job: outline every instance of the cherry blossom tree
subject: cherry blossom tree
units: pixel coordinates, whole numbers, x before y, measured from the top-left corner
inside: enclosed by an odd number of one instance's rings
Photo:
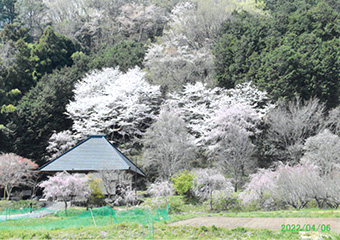
[[[259,90],[250,82],[237,85],[235,89],[208,88],[205,84],[199,83],[186,85],[183,91],[176,93],[170,95],[170,99],[166,103],[180,109],[190,133],[195,137],[195,144],[206,152],[211,162],[220,167],[222,166],[224,171],[230,173],[234,178],[233,182],[236,190],[239,184],[243,181],[245,176],[250,172],[256,164],[253,154],[256,149],[251,139],[261,132],[259,126],[266,114],[273,106],[269,101],[266,93]]]
[[[213,76],[213,57],[211,51],[211,45],[222,23],[230,17],[232,12],[236,10],[247,10],[260,15],[262,11],[256,7],[257,1],[251,0],[247,0],[245,5],[243,1],[215,0],[193,0],[195,1],[180,2],[173,8],[170,15],[170,19],[162,37],[158,39],[158,42],[151,45],[146,55],[144,64],[148,72],[148,77],[149,81],[158,84],[171,91],[176,90],[181,90],[183,84],[199,82],[207,83],[211,86],[216,85]]]
[[[305,143],[303,148],[305,152],[301,160],[301,163],[311,163],[319,167],[320,173],[321,176],[328,175],[334,171],[338,171],[340,167],[340,137],[332,133],[327,129],[314,136],[308,138]]]
[[[76,145],[77,143],[82,137],[79,133],[78,135],[73,134],[70,130],[66,130],[58,133],[54,132],[52,135],[49,140],[49,144],[46,150],[48,153],[47,160],[51,160],[59,156],[63,153],[70,149],[72,147]]]
[[[295,163],[299,162],[303,152],[303,145],[306,139],[318,133],[323,127],[325,106],[316,99],[312,99],[304,102],[298,98],[293,101],[287,102],[282,101],[278,103],[277,107],[272,109],[266,116],[266,122],[269,127],[266,136],[266,140],[270,148],[269,155],[276,160],[288,162],[289,161]]]
[[[30,29],[31,35],[32,35],[37,38],[40,36],[45,28],[46,24],[45,14],[47,9],[43,3],[43,0],[19,0],[15,2],[15,7],[18,13],[18,19],[19,17],[21,23],[23,23],[26,27]]]
[[[160,198],[164,198],[166,202],[167,205],[168,203],[168,197],[173,195],[174,193],[174,188],[172,184],[168,181],[161,181],[163,182],[158,181],[150,185],[148,189],[148,193],[149,193],[158,200]]]
[[[207,123],[217,110],[221,102],[226,98],[227,98],[226,93],[223,89],[219,88],[209,88],[204,84],[200,82],[194,84],[187,84],[181,92],[172,94],[168,97],[167,104],[179,108],[181,112],[186,123],[190,133],[195,137],[195,144],[200,147],[206,146],[204,138],[209,130],[209,126]]]
[[[12,192],[13,188],[22,185],[29,185],[30,180],[36,173],[32,170],[37,169],[38,165],[28,159],[19,156],[13,153],[9,153],[5,154],[0,154],[0,185],[4,190],[7,195],[7,200],[9,200]]]
[[[311,191],[310,184],[317,182],[318,170],[316,166],[310,165],[298,165],[292,166],[280,164],[276,171],[277,176],[276,180],[277,188],[272,190],[273,198],[285,205],[289,205],[295,208],[300,209],[304,207],[311,199],[310,192]]]
[[[213,192],[217,190],[223,191],[224,192],[230,195],[232,193],[233,189],[231,182],[227,179],[218,171],[214,169],[197,169],[193,171],[194,178],[193,181],[193,191],[195,195],[203,200],[208,199],[210,200],[210,208],[213,209]]]
[[[65,202],[65,212],[67,216],[67,201],[73,197],[80,198],[88,198],[91,193],[91,189],[89,185],[89,177],[84,174],[70,174],[65,171],[57,173],[53,176],[49,176],[49,179],[40,183],[39,186],[45,190],[43,190],[45,198],[60,199]]]
[[[135,204],[137,200],[137,195],[136,191],[131,188],[126,188],[128,189],[124,189],[124,193],[123,194],[124,198],[124,202],[126,206],[126,209],[131,205]]]
[[[257,173],[251,174],[249,177],[249,182],[245,186],[245,190],[238,195],[241,200],[243,205],[250,205],[254,203],[257,203],[260,209],[263,208],[267,208],[273,201],[270,195],[271,190],[276,188],[276,181],[275,183],[276,174],[270,169],[258,169]]]
[[[75,35],[89,50],[98,49],[98,50],[104,45],[112,45],[123,40],[131,39],[135,39],[141,31],[137,27],[147,25],[147,30],[151,31],[151,26],[157,28],[157,21],[150,20],[150,16],[152,16],[159,20],[159,19],[163,19],[163,16],[154,16],[158,9],[154,12],[152,7],[150,12],[143,12],[143,14],[136,14],[131,6],[124,10],[124,5],[129,6],[136,1],[116,0],[86,0],[87,5],[88,7],[86,8],[88,16],[85,23]],[[123,24],[132,21],[134,23],[132,28]],[[135,21],[137,17],[143,24],[136,23]],[[140,4],[136,4],[140,10],[142,5]],[[134,21],[128,20],[130,16]],[[139,31],[138,33],[134,31]]]
[[[208,145],[207,140],[214,125],[212,119],[223,104],[226,107],[235,104],[243,104],[249,108],[253,109],[252,115],[257,114],[256,118],[261,119],[273,106],[270,102],[265,92],[259,90],[250,82],[237,85],[234,89],[226,90],[218,87],[210,88],[205,84],[199,82],[195,84],[186,84],[182,92],[171,94],[166,104],[179,108],[181,111],[190,133],[195,137],[195,142],[198,146],[203,147]]]
[[[187,83],[204,82],[208,82],[212,85],[212,79],[213,58],[210,50],[206,48],[190,46],[186,34],[190,28],[186,29],[186,24],[190,24],[191,22],[195,22],[195,4],[188,2],[181,2],[174,7],[170,16],[170,20],[167,29],[157,43],[151,45],[145,57],[145,66],[148,71],[148,80],[156,84],[161,85],[164,89],[172,91],[175,90],[181,90],[182,86]]]
[[[117,19],[120,24],[120,31],[126,36],[131,36],[137,37],[138,41],[144,41],[149,38],[153,38],[162,34],[165,23],[168,21],[167,15],[165,9],[152,4],[146,6],[142,4],[132,3],[127,3],[120,8],[121,12]]]
[[[320,178],[318,167],[310,164],[290,166],[279,163],[276,170],[260,170],[255,174],[251,175],[250,181],[246,186],[244,192],[239,196],[242,200],[244,204],[248,204],[252,202],[258,202],[263,206],[265,199],[269,202],[278,204],[283,207],[288,205],[298,209],[305,207],[308,202],[313,199],[317,200],[319,205],[320,200],[325,198],[327,194],[325,190],[325,179]]]
[[[125,74],[116,69],[109,68],[101,71],[94,71],[78,82],[75,87],[74,94],[74,100],[69,103],[66,107],[66,113],[73,121],[72,131],[73,141],[69,131],[54,134],[49,141],[48,151],[52,153],[59,153],[72,145],[78,140],[82,139],[91,134],[106,134],[113,143],[117,145],[125,144],[125,150],[129,151],[133,148],[141,148],[141,144],[140,140],[148,127],[152,124],[158,114],[161,100],[161,94],[158,86],[152,86],[144,80],[145,73],[138,68],[131,69]]]
[[[164,7],[165,8],[170,12],[176,4],[182,0],[151,0],[152,3],[158,6]]]
[[[327,117],[326,118],[324,123],[325,127],[335,134],[340,135],[340,106],[339,106],[335,108],[330,110]]]
[[[257,125],[260,120],[258,115],[251,106],[243,104],[236,103],[229,105],[222,105],[211,120],[211,130],[206,138],[209,146],[207,151],[212,161],[215,160],[214,165],[222,168],[226,172],[230,173],[233,177],[233,183],[235,191],[236,192],[244,177],[256,167],[256,163],[253,155],[255,151],[255,147],[249,137],[252,136],[258,132]]]
[[[196,50],[197,49],[191,49],[187,46],[183,44],[182,39],[178,37],[178,38],[160,44],[156,43],[151,45],[146,54],[144,64],[148,72],[147,78],[151,83],[161,85],[163,89],[168,91],[181,90],[184,84],[199,82],[209,83],[209,85],[214,85],[214,82],[212,74],[213,64],[213,60],[211,52],[204,48]]]
[[[73,40],[78,40],[84,48],[90,49],[98,49],[99,46],[104,43],[113,44],[119,34],[119,26],[117,18],[121,11],[120,8],[127,2],[123,0],[99,0],[101,1],[95,0],[43,0],[43,2],[47,8],[44,15],[45,22],[53,26],[56,31],[68,37]]]
[[[75,19],[75,17],[80,16],[84,16],[85,13],[86,15],[86,1],[84,0],[73,0],[69,1],[63,0],[43,0],[43,3],[48,7],[49,11],[47,15],[52,21],[52,22],[56,22],[71,21]]]
[[[236,193],[241,185],[244,184],[245,178],[248,174],[252,172],[257,167],[257,163],[253,155],[255,151],[255,146],[251,141],[248,135],[243,131],[236,128],[232,128],[228,130],[228,135],[223,139],[214,145],[209,149],[209,153],[212,154],[212,159],[218,160],[213,164],[216,166],[220,166],[227,173],[231,174],[234,190]]]
[[[120,170],[116,170],[107,168],[104,167],[104,168],[96,172],[96,176],[98,176],[102,181],[104,187],[109,199],[114,195],[117,194],[117,190],[122,189],[132,188],[132,181],[133,175],[129,173]]]
[[[195,1],[179,2],[172,10],[170,18],[169,28],[166,33],[167,37],[173,37],[179,35],[184,35],[183,41],[185,41],[187,46],[197,49],[201,48],[212,43],[213,40],[220,28],[222,23],[231,17],[233,11],[238,10],[240,11],[245,10],[254,14],[261,15],[265,15],[265,13],[262,9],[260,1],[250,0],[243,1],[237,0],[193,0]]]
[[[144,165],[149,167],[154,166],[157,170],[159,177],[164,180],[168,180],[181,169],[189,167],[191,161],[195,159],[196,155],[196,147],[193,141],[193,137],[188,132],[185,126],[185,123],[177,109],[170,108],[164,105],[157,119],[146,132],[143,143],[144,143],[143,155]]]
[[[323,181],[318,182],[319,189],[321,189],[321,194],[318,195],[318,199],[315,198],[318,204],[318,206],[325,206],[322,204],[327,204],[329,208],[330,207],[338,209],[337,208],[339,207],[340,203],[340,176],[339,171],[334,171],[328,175],[322,177]]]
[[[43,4],[47,7],[44,13],[44,19],[46,23],[52,24],[54,29],[61,34],[66,36],[73,40],[75,39],[74,34],[80,28],[82,23],[87,17],[86,10],[86,5],[84,0],[70,0],[72,1],[64,0],[42,0]]]

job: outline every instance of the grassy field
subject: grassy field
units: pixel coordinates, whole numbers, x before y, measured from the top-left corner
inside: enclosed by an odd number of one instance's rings
[[[113,222],[103,218],[102,224],[98,224],[99,218],[97,224],[102,226],[95,227],[91,218],[87,219],[87,226],[83,227],[71,227],[73,224],[55,224],[73,218],[82,213],[86,209],[78,208],[69,209],[68,216],[62,211],[54,215],[36,219],[12,220],[4,222],[0,222],[0,239],[143,239],[147,239],[152,231],[155,239],[303,239],[340,239],[340,235],[336,233],[328,233],[312,232],[304,233],[249,229],[244,228],[228,229],[220,228],[213,226],[209,227],[171,226],[167,224],[174,222],[195,217],[210,216],[241,217],[278,217],[285,218],[289,217],[340,218],[340,210],[331,210],[309,209],[298,210],[272,211],[240,212],[223,212],[217,213],[212,211],[208,211],[201,206],[197,206],[191,207],[188,205],[182,207],[183,212],[170,215],[171,220],[154,223],[154,229],[149,231],[147,226],[130,223],[113,224]],[[81,221],[76,219],[75,222]]]
[[[207,217],[212,216],[235,217],[253,217],[288,218],[327,218],[340,218],[340,210],[328,209],[324,210],[316,209],[302,209],[300,210],[290,210],[270,211],[266,211],[244,212],[223,212],[217,213],[211,212],[201,213],[203,212],[198,212],[178,214],[172,214],[170,222],[172,222],[197,217],[201,217],[205,216]]]
[[[90,226],[92,227],[73,228],[46,230],[2,230],[0,233],[0,239],[139,239],[148,238],[148,228],[135,224],[119,224],[117,225],[109,225],[101,227]],[[265,230],[250,230],[252,229],[239,228],[231,230],[214,227],[205,227],[169,226],[164,223],[158,223],[154,225],[154,238],[157,239],[299,239],[299,233],[283,232],[277,232]],[[333,234],[334,235],[326,235],[333,237],[330,239],[340,239],[340,237]]]
[[[96,227],[94,226],[65,228],[60,228],[45,230],[38,226],[46,226],[50,224],[67,218],[68,217],[55,215],[57,216],[50,216],[38,219],[12,220],[0,223],[1,230],[0,233],[0,239],[139,239],[148,238],[148,227],[136,224],[113,224],[108,222],[105,226]],[[171,220],[166,222],[158,222],[154,224],[154,238],[157,239],[301,239],[301,234],[309,236],[315,236],[309,239],[315,239],[316,235],[320,239],[340,239],[340,235],[335,233],[329,233],[325,234],[312,232],[307,233],[287,232],[249,229],[243,228],[230,229],[218,228],[214,226],[210,227],[169,226],[167,223],[192,217],[192,214],[183,214],[179,215],[171,215]],[[277,211],[271,213],[286,216],[298,213]],[[253,215],[263,216],[261,211],[250,215],[245,214],[244,216],[255,216]],[[207,214],[196,214],[196,216],[204,216]],[[12,227],[16,228],[11,230],[5,230]],[[31,229],[34,225],[38,229]],[[323,215],[322,210],[318,214]],[[302,213],[306,211],[298,211]],[[226,215],[228,213],[222,213]]]

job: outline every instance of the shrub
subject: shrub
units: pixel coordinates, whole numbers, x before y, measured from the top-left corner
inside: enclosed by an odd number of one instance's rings
[[[189,172],[186,170],[184,170],[184,171],[176,176],[171,178],[171,179],[174,183],[174,187],[176,191],[179,195],[188,195],[190,190],[192,189],[193,183],[193,178],[194,178],[193,174]]]
[[[273,207],[279,207],[283,208],[289,206],[300,209],[306,206],[310,200],[315,199],[319,206],[321,201],[333,200],[333,189],[336,189],[337,184],[331,187],[331,182],[325,184],[326,178],[321,178],[318,174],[318,167],[308,164],[291,166],[280,163],[275,171],[268,169],[260,169],[257,173],[250,176],[250,181],[246,186],[245,191],[240,194],[240,198],[244,205],[251,204],[249,205],[256,204],[260,208],[272,209]],[[334,201],[331,203],[335,204],[338,202]]]
[[[91,175],[89,185],[92,192],[89,198],[89,203],[90,205],[99,206],[104,206],[105,204],[105,197],[101,190],[100,185],[100,184],[102,180],[99,178],[93,178]]]
[[[194,171],[193,188],[194,195],[198,197],[202,200],[210,199],[210,209],[213,209],[213,194],[218,190],[221,194],[223,191],[223,196],[227,199],[233,191],[233,188],[230,180],[225,178],[218,170],[212,169],[198,169]]]
[[[148,193],[150,193],[153,197],[158,198],[164,198],[166,203],[168,203],[168,196],[174,195],[173,194],[173,190],[174,188],[172,184],[167,181],[162,181],[164,182],[157,182],[153,184],[152,183],[148,189]]]
[[[237,204],[237,199],[232,197],[232,196],[229,192],[222,190],[217,190],[213,192],[212,197],[213,202],[216,210],[231,210],[233,207],[234,209]]]
[[[171,214],[185,212],[186,210],[186,205],[183,196],[171,196],[173,197],[169,197],[168,201],[169,207],[170,205],[169,214]],[[145,200],[145,201],[142,205],[142,207],[150,208],[154,209],[159,208],[166,208],[166,202],[158,198],[149,198]]]

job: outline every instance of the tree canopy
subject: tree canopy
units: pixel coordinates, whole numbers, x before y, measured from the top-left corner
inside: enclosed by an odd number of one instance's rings
[[[293,1],[291,4],[287,3],[280,6],[270,2],[268,6],[272,9],[270,17],[253,15],[247,12],[234,13],[233,17],[227,20],[222,27],[214,49],[216,77],[219,85],[228,88],[234,87],[237,82],[253,80],[261,89],[265,89],[275,100],[282,98],[291,99],[298,96],[305,100],[316,96],[329,107],[333,107],[338,104],[339,92],[339,38],[339,12],[326,2],[302,4],[306,1]]]

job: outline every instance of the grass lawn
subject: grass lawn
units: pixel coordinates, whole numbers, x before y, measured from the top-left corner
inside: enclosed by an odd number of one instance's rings
[[[179,214],[171,215],[171,221],[156,222],[154,225],[154,238],[157,239],[302,239],[300,235],[318,236],[318,239],[340,239],[340,235],[335,233],[322,233],[312,232],[306,233],[273,231],[267,230],[259,230],[242,228],[230,229],[219,228],[214,226],[210,227],[170,226],[166,223],[199,216],[257,217],[274,217],[297,217],[301,216],[304,217],[309,214],[313,214],[313,217],[326,217],[330,215],[324,215],[329,212],[332,217],[339,215],[339,211],[330,211],[326,210],[308,209],[310,210],[290,211],[260,212],[230,213],[213,213]],[[12,220],[0,223],[0,239],[143,239],[148,237],[148,231],[147,226],[129,223],[113,224],[109,222],[103,226],[94,226],[65,228],[61,226],[56,225],[57,229],[44,230],[38,226],[48,226],[52,223],[67,219],[72,217],[66,217],[61,213],[57,215],[36,219]],[[70,209],[70,215],[76,216],[81,209]],[[14,228],[11,230],[7,229]]]
[[[45,230],[2,230],[0,233],[0,239],[81,239],[143,239],[148,237],[148,232],[147,228],[136,224],[119,224],[115,225],[110,225],[99,227],[90,226],[90,227]],[[283,232],[278,232],[266,230],[254,230],[242,228],[239,228],[231,230],[213,227],[207,227],[169,226],[164,223],[158,223],[154,225],[154,238],[157,239],[299,239],[299,233]],[[340,236],[326,235],[329,236],[334,236],[330,239],[340,239]]]
[[[265,211],[243,212],[219,212],[221,213],[207,212],[206,213],[198,212],[175,214],[171,215],[171,220],[168,222],[172,222],[197,217],[212,216],[235,217],[257,217],[280,218],[310,218],[340,218],[340,214],[340,209],[336,210],[332,209],[323,210],[325,209],[303,209],[299,210],[289,210],[269,211]]]

